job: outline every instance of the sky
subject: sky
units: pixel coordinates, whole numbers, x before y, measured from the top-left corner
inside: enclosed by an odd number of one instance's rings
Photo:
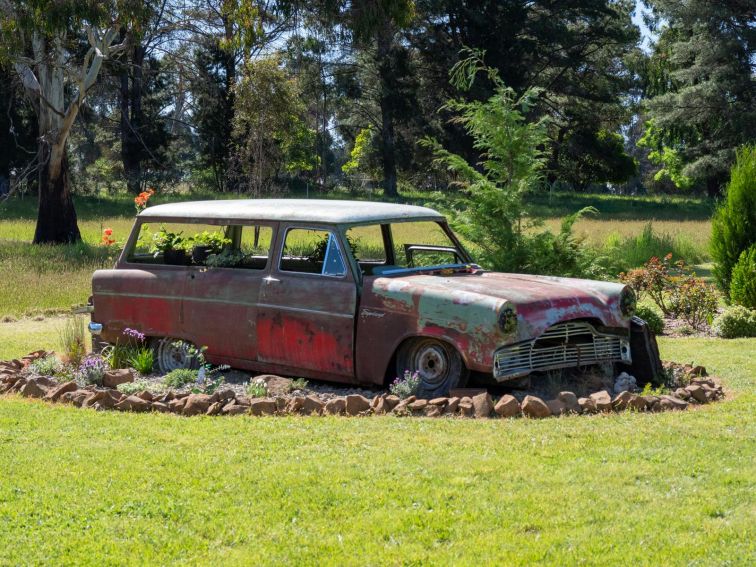
[[[643,21],[643,14],[651,12],[643,4],[643,0],[636,0],[635,10],[632,19],[635,24],[640,28],[642,37],[641,42],[641,46],[646,52],[650,51],[652,42],[655,38],[655,34],[647,27]]]

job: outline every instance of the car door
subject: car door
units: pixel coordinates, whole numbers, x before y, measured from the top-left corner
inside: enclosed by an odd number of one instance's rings
[[[347,262],[338,232],[332,228],[287,224],[280,227],[276,258],[269,275],[264,278],[260,289],[257,317],[258,362],[281,368],[282,372],[294,374],[300,372],[305,376],[352,380],[354,376],[354,319],[357,300],[356,283]]]
[[[270,265],[269,253],[273,227],[257,225],[231,226],[229,234],[232,240],[230,251],[239,252],[238,256],[228,255],[230,259],[223,265],[196,265],[189,268],[183,302],[183,314],[184,336],[198,346],[207,346],[209,356],[252,361],[257,360],[257,303],[261,285]]]

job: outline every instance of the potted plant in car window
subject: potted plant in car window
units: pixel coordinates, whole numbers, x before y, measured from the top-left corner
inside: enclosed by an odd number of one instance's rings
[[[196,264],[204,264],[207,260],[208,256],[212,254],[220,254],[226,246],[230,244],[231,240],[227,238],[220,232],[214,232],[204,231],[194,235],[190,240],[192,247],[192,261]]]
[[[161,229],[153,235],[151,250],[156,258],[162,253],[164,262],[171,265],[186,265],[188,260],[186,252],[184,248],[185,242],[181,232],[176,233],[167,230],[161,225]]]

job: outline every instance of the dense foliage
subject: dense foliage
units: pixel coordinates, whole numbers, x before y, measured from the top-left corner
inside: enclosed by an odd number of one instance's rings
[[[732,306],[727,309],[714,320],[712,327],[716,335],[720,337],[729,339],[747,337],[756,337],[756,310],[747,308],[742,306]]]
[[[715,262],[714,275],[721,290],[729,295],[732,272],[742,253],[756,243],[756,146],[743,147],[738,153],[736,163],[732,170],[725,201],[716,212],[712,225],[711,252]]]
[[[752,245],[750,248],[742,252],[738,261],[733,268],[731,275],[730,299],[735,304],[744,306],[752,309],[756,309],[756,245]]]

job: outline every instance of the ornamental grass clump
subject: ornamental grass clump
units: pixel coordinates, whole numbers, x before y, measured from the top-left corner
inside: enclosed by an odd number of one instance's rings
[[[416,394],[421,381],[420,378],[419,372],[415,371],[415,372],[406,369],[402,378],[397,377],[389,387],[390,392],[402,399],[407,398]]]
[[[94,354],[90,354],[84,358],[74,374],[76,381],[81,385],[101,385],[106,371],[108,369],[107,364],[101,356]]]
[[[267,383],[262,379],[258,378],[248,383],[245,387],[245,391],[248,396],[252,398],[260,398],[268,396],[268,388]]]

